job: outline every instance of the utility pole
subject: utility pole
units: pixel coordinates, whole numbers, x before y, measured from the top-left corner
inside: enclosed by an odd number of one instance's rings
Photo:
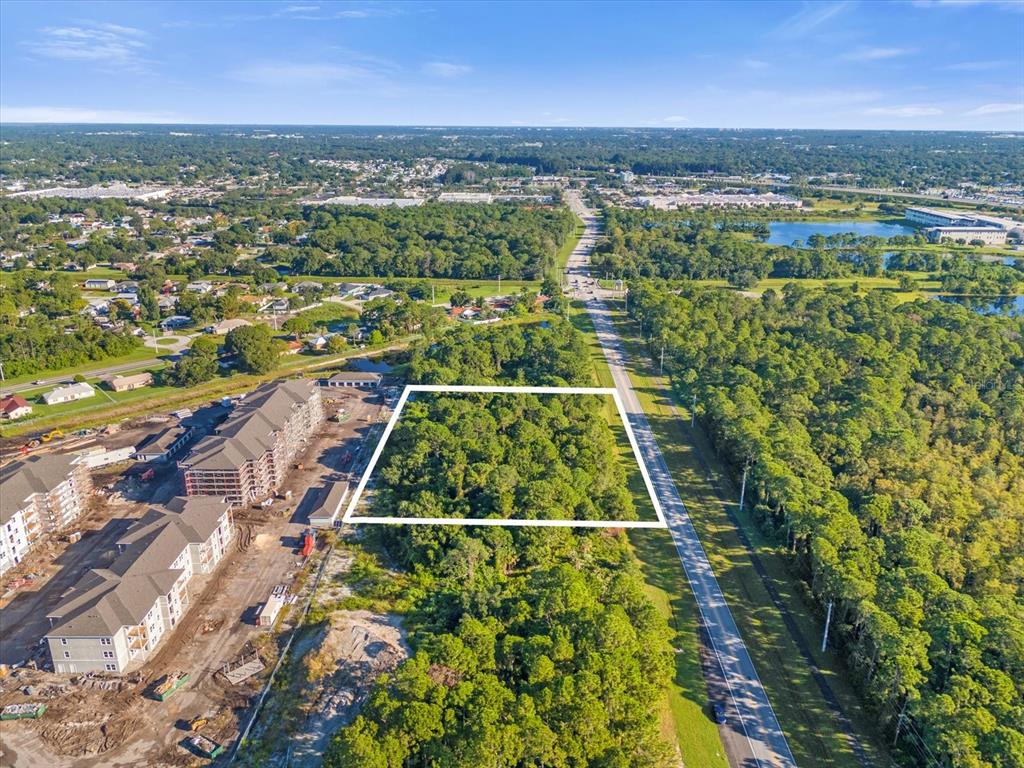
[[[5,383],[6,379],[5,378],[2,361],[0,361],[0,383]]]
[[[739,502],[739,508],[741,512],[744,505],[746,484],[749,467],[750,466],[749,461],[745,463],[742,477],[741,488],[741,492]]]
[[[501,276],[499,272],[497,279],[498,285],[498,294],[501,295]]]
[[[663,375],[664,362],[665,348],[665,344],[663,340],[661,347],[660,359],[659,372],[659,376]]]
[[[434,283],[431,283],[431,303],[432,305],[436,303],[435,294],[435,287],[436,287]]]
[[[823,653],[826,649],[833,609],[833,600],[830,599],[827,607],[827,616],[821,644],[821,652]]]

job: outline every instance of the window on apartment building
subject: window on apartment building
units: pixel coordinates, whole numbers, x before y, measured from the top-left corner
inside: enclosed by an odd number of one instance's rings
[[[102,646],[103,645],[110,645],[113,643],[112,642],[111,638],[101,638],[100,642]]]
[[[116,664],[106,664],[105,667],[106,671],[117,671],[117,669]]]
[[[104,651],[103,653],[103,657],[106,658],[114,658],[114,653],[111,651]]]
[[[68,651],[64,651],[64,658],[66,659],[70,659],[70,652]]]
[[[65,646],[69,643],[68,642],[66,638],[61,638],[61,644]]]

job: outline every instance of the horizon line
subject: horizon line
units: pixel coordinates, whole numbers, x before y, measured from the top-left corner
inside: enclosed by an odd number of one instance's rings
[[[755,127],[638,125],[542,125],[415,123],[285,123],[263,122],[128,122],[62,121],[58,122],[20,121],[0,121],[0,126],[36,126],[57,127],[61,126],[172,127],[305,128],[331,128],[340,129],[363,128],[393,128],[426,130],[457,129],[484,130],[492,129],[511,130],[549,130],[553,131],[614,130],[681,132],[692,131],[746,132],[767,131],[800,131],[876,133],[953,133],[1008,134],[1024,136],[1024,128],[912,128],[908,127],[892,128],[843,128],[759,126]]]

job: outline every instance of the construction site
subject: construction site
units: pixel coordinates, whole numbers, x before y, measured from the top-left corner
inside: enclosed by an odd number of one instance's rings
[[[137,467],[117,465],[93,472],[95,492],[74,531],[40,543],[32,551],[31,561],[4,575],[6,591],[0,599],[0,705],[18,716],[0,730],[0,766],[188,766],[229,759],[254,723],[269,680],[283,652],[294,643],[291,658],[305,651],[301,620],[312,591],[326,571],[335,585],[344,572],[344,561],[329,557],[336,534],[327,530],[314,538],[307,521],[331,483],[358,477],[388,416],[393,390],[350,389],[323,392],[326,420],[294,461],[273,499],[233,507],[234,541],[213,572],[192,577],[190,604],[178,624],[142,663],[120,675],[102,673],[63,675],[52,672],[43,637],[48,629],[47,615],[72,585],[91,569],[105,568],[114,554],[114,544],[153,503],[164,503],[182,492],[180,474],[172,467],[143,481]],[[395,652],[377,653],[370,667],[393,668],[404,655],[404,643],[396,627],[353,616],[359,642],[345,639],[345,625],[309,648],[326,647],[339,654],[335,663],[345,669],[348,655],[359,665],[367,661],[365,646],[379,634]],[[127,425],[118,438],[127,444],[137,440],[147,425]],[[277,607],[268,621],[264,608],[276,591]],[[328,719],[323,730],[328,736],[333,720]],[[321,749],[327,736],[314,742]]]

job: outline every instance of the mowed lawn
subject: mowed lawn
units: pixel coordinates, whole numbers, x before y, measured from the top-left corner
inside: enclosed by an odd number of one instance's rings
[[[825,701],[798,646],[785,625],[727,513],[727,505],[735,512],[738,492],[722,466],[717,463],[699,428],[691,432],[688,412],[680,407],[674,409],[647,355],[638,345],[634,326],[621,312],[615,315],[632,367],[630,373],[643,407],[734,616],[799,765],[859,768],[856,756]],[[816,644],[820,627],[819,618],[804,599],[804,584],[790,573],[783,548],[762,536],[753,520],[746,514],[739,516],[741,526],[812,653],[812,657],[835,694],[871,760],[876,765],[884,765],[884,747],[873,738],[873,726],[844,675],[842,661],[834,652],[819,653]]]
[[[686,768],[724,768],[728,765],[716,725],[707,714],[708,694],[701,665],[697,607],[670,535],[666,529],[632,529],[628,534],[631,545],[641,564],[646,592],[672,631],[671,643],[675,649],[675,674],[662,706],[662,730],[665,737],[676,745]],[[584,334],[593,361],[595,386],[614,387],[608,366],[588,315],[580,302],[574,302],[570,312],[570,322]],[[640,519],[654,519],[656,515],[631,448],[622,450],[623,460],[632,463],[629,483]],[[620,445],[626,442],[623,428]]]

